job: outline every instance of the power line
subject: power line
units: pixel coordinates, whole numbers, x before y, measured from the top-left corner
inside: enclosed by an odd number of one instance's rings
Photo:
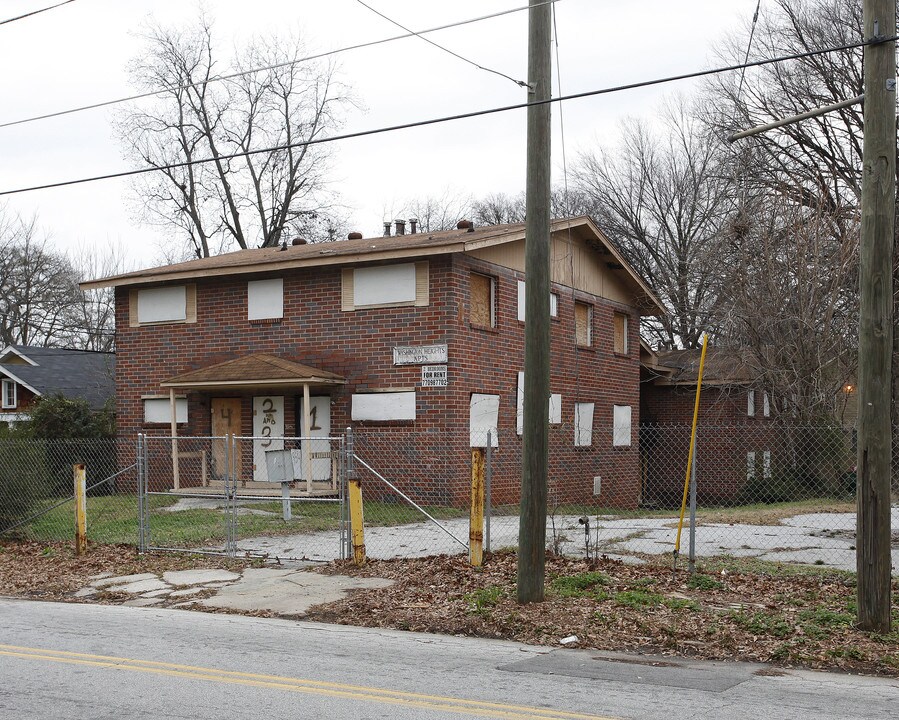
[[[485,67],[427,38],[423,37],[420,33],[416,33],[395,20],[386,15],[362,0],[355,0],[361,5],[380,17],[403,30],[414,34],[415,36],[437,48],[481,70],[492,73],[509,80],[517,85],[521,87],[527,87],[528,83],[514,78],[499,71]]]
[[[228,80],[260,72],[292,66],[346,52],[375,46],[412,37],[420,37],[427,34],[484,21],[527,10],[529,6],[522,6],[478,17],[447,24],[428,29],[352,45],[311,55],[293,60],[210,78],[194,83],[187,83],[162,90],[150,91],[116,99],[94,103],[54,112],[0,123],[0,129],[4,128],[101,108],[152,97],[174,90],[184,90],[206,84]],[[546,0],[543,4],[551,4],[560,0]]]
[[[894,35],[818,50],[810,51],[707,70],[699,71],[582,92],[537,101],[521,103],[383,127],[270,147],[187,161],[125,171],[4,191],[0,191],[0,197],[27,192],[144,174],[161,170],[174,169],[289,149],[304,147],[404,130],[522,109],[533,106],[567,101],[597,96],[740,70],[744,68],[761,66],[895,41],[898,37]]]
[[[0,25],[4,25],[10,23],[38,14],[57,8],[75,1],[76,0],[64,0],[64,1],[51,6],[40,9],[23,14],[22,15],[10,18],[0,21]]]

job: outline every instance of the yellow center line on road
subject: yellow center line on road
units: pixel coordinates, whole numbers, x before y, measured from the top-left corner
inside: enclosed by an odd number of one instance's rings
[[[169,676],[335,697],[488,717],[507,718],[514,720],[615,720],[614,718],[540,708],[399,691],[339,683],[200,667],[155,661],[0,644],[0,655],[24,659],[81,665]]]

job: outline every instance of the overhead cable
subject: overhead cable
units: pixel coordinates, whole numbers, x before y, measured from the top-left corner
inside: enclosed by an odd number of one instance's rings
[[[455,121],[527,108],[533,106],[567,101],[597,96],[740,70],[744,67],[755,67],[874,45],[897,40],[895,35],[838,46],[756,61],[746,64],[733,65],[587,91],[541,100],[521,103],[383,127],[270,147],[163,165],[129,170],[101,175],[4,191],[0,191],[0,197],[27,192],[144,174],[161,170],[185,167],[296,148],[316,145]]]
[[[0,20],[0,25],[3,25],[17,21],[57,8],[75,1],[76,0],[65,0],[57,4],[36,10],[14,17],[3,20]]]
[[[219,82],[261,72],[292,66],[346,52],[375,46],[412,37],[416,37],[448,29],[467,25],[527,10],[530,6],[522,6],[478,17],[443,25],[428,29],[338,48],[280,63],[254,68],[225,75],[208,78],[199,82],[173,86],[164,90],[149,91],[111,100],[99,102],[44,114],[0,123],[0,128],[4,128],[110,106],[152,97],[174,90],[183,90],[214,82]],[[547,0],[542,4],[551,4],[560,0]]]

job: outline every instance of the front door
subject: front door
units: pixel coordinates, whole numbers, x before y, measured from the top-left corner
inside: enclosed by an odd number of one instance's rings
[[[211,433],[214,438],[225,438],[231,435],[241,435],[241,398],[211,398]],[[227,456],[225,450],[225,440],[217,439],[212,441],[213,471],[216,478],[223,479],[227,473]],[[234,467],[240,467],[239,456],[240,449],[237,447],[238,457]]]

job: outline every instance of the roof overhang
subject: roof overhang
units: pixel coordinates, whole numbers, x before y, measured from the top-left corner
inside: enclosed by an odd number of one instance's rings
[[[175,376],[159,384],[162,388],[209,391],[214,390],[229,391],[263,389],[288,389],[292,388],[340,386],[346,384],[346,379],[332,373],[279,357],[266,354],[255,354],[213,364]]]
[[[27,389],[39,397],[43,396],[42,392],[23,380],[8,369],[8,367],[0,367],[0,375],[13,380]]]

